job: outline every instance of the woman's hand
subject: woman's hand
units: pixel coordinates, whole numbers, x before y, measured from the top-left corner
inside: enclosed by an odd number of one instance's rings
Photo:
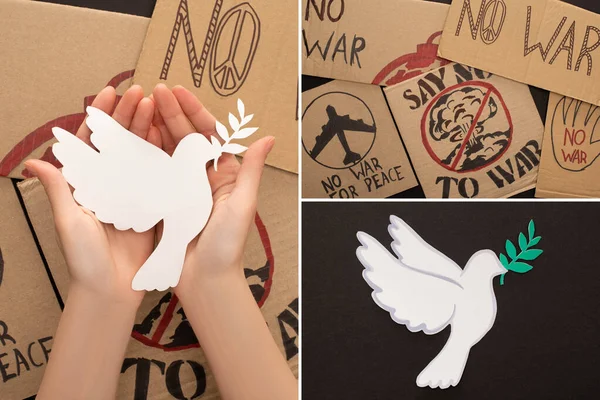
[[[29,160],[25,163],[29,171],[40,179],[47,193],[52,207],[57,234],[71,277],[68,296],[55,337],[52,351],[37,398],[41,399],[109,399],[115,397],[122,363],[137,311],[145,292],[135,292],[130,285],[135,274],[154,249],[155,229],[140,234],[131,230],[119,231],[111,224],[101,223],[92,212],[81,207],[74,201],[70,188],[60,171],[50,164],[39,160]],[[160,144],[160,135],[157,129],[151,126],[155,108],[153,101],[144,97],[140,86],[132,86],[124,95],[115,108],[116,94],[114,88],[106,87],[98,95],[91,105],[109,114],[125,128],[154,144]],[[91,146],[90,131],[84,122],[76,135]]]
[[[92,212],[78,205],[73,199],[70,188],[59,170],[50,164],[39,160],[29,160],[25,164],[29,171],[40,179],[48,195],[53,211],[57,235],[70,272],[71,282],[71,291],[75,289],[94,295],[106,302],[137,309],[145,293],[131,290],[131,282],[136,272],[153,251],[155,238],[155,229],[138,234],[132,230],[122,231],[117,230],[114,225],[101,223]],[[110,115],[125,128],[156,145],[160,145],[160,135],[157,129],[151,126],[155,108],[153,100],[145,98],[141,86],[133,86],[125,92],[117,106],[115,88],[107,87],[98,94],[91,106],[102,110]],[[91,132],[84,122],[80,127],[76,136],[91,146],[90,138]]]
[[[212,214],[204,230],[189,245],[180,282],[175,291],[183,306],[187,317],[207,357],[223,398],[236,399],[292,400],[297,398],[297,382],[275,342],[249,288],[243,273],[242,261],[247,237],[255,216],[259,185],[265,160],[274,143],[272,136],[257,141],[247,150],[241,166],[233,154],[223,154],[218,162],[218,171],[208,164],[208,177],[212,188],[214,204]],[[159,85],[154,89],[153,97],[158,109],[153,122],[161,132],[161,144],[167,152],[172,153],[179,141],[188,134],[196,132],[209,136],[215,133],[215,119],[192,93],[181,87],[176,87],[171,91],[164,85]]]
[[[209,181],[212,189],[214,206],[211,216],[203,232],[189,244],[180,283],[175,289],[177,294],[190,288],[198,288],[212,279],[227,276],[243,276],[242,262],[245,243],[256,212],[258,190],[265,160],[274,145],[274,137],[266,137],[252,144],[246,153],[241,166],[234,155],[224,153],[218,161],[218,172],[210,163],[207,167]],[[171,91],[164,85],[158,85],[153,92],[153,98],[157,107],[153,124],[160,130],[162,148],[171,155],[180,140],[188,134],[196,132],[209,136],[216,134],[215,127],[216,119],[190,91],[178,85]]]

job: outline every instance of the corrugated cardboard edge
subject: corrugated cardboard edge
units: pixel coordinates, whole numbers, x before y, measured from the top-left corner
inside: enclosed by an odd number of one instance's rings
[[[42,253],[48,264],[53,266],[52,271],[52,277],[57,287],[63,302],[67,300],[69,281],[68,269],[58,242],[55,232],[51,239],[45,235],[37,235],[36,231],[45,226],[51,226],[54,233],[54,221],[52,212],[47,195],[43,187],[37,178],[32,178],[18,182],[17,186],[23,198],[28,200],[24,203],[35,234],[41,248]],[[32,199],[39,200],[31,204]],[[37,212],[33,212],[32,208],[36,208]]]

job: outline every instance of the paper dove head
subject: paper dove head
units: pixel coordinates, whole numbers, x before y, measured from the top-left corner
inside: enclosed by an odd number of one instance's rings
[[[528,268],[519,265],[521,259],[532,260],[541,254],[541,250],[530,249],[542,238],[535,238],[533,220],[529,226],[529,242],[523,233],[519,236],[520,254],[511,242],[507,240],[507,249],[511,262],[502,253],[499,258],[492,250],[481,250],[474,253],[463,269],[453,261],[423,240],[408,224],[398,217],[391,216],[388,231],[393,240],[391,246],[393,254],[375,238],[363,232],[358,232],[357,237],[361,244],[355,252],[363,267],[363,278],[373,290],[372,298],[379,307],[387,311],[395,322],[406,326],[410,332],[422,332],[428,335],[436,334],[451,325],[451,332],[446,345],[417,377],[416,382],[418,386],[444,389],[458,384],[465,368],[471,347],[478,343],[493,326],[496,318],[497,305],[492,279],[502,274],[502,280],[508,271],[524,271]]]
[[[486,279],[490,281],[497,276],[503,275],[509,271],[503,266],[495,252],[488,250],[480,250],[474,254],[469,260],[466,265],[463,274],[465,278],[467,276],[479,279]]]
[[[74,189],[73,196],[80,205],[94,212],[99,221],[114,225],[116,229],[143,232],[149,230],[162,220],[164,224],[163,236],[154,251],[137,272],[132,283],[133,290],[165,290],[178,284],[188,243],[203,230],[211,213],[213,204],[212,192],[205,164],[213,159],[215,170],[221,153],[239,154],[246,150],[244,146],[230,142],[235,139],[247,138],[259,128],[244,128],[254,115],[246,116],[243,102],[238,100],[239,119],[229,113],[229,123],[233,134],[222,124],[217,121],[216,130],[224,143],[220,143],[215,136],[207,137],[198,133],[189,134],[179,142],[172,156],[129,131],[101,110],[88,106],[86,123],[92,132],[90,139],[96,150],[72,134],[56,126],[52,131],[58,141],[51,149],[63,166],[62,172],[66,180]]]

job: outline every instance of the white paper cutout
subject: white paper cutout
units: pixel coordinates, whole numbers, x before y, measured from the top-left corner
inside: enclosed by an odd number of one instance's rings
[[[472,256],[463,270],[453,261],[429,245],[400,218],[391,215],[388,231],[393,240],[391,246],[395,256],[374,238],[363,232],[358,232],[357,236],[362,245],[355,251],[364,268],[363,277],[373,290],[372,297],[377,305],[388,312],[396,323],[404,325],[412,332],[422,331],[429,335],[438,333],[450,324],[451,334],[443,349],[416,378],[417,386],[444,389],[458,384],[466,364],[470,349],[484,337],[494,324],[497,308],[493,285],[493,278],[507,272],[494,252],[487,250],[478,251]]]
[[[147,231],[161,221],[165,221],[162,240],[134,277],[132,284],[133,290],[165,290],[178,284],[188,243],[202,231],[211,213],[213,204],[212,192],[207,175],[206,163],[214,159],[214,170],[222,153],[238,154],[246,150],[245,146],[229,143],[234,139],[246,138],[259,128],[241,128],[252,119],[252,115],[244,117],[244,103],[238,99],[239,120],[230,113],[229,119],[234,133],[230,136],[225,126],[217,122],[217,131],[225,142],[222,146],[218,139],[212,135],[210,142],[203,134],[191,133],[181,140],[172,156],[124,128],[104,112],[93,107],[87,107],[88,116],[86,122],[92,133],[90,139],[97,151],[72,134],[56,126],[51,130],[58,141],[51,149],[63,166],[62,173],[67,181],[74,189],[73,196],[80,205],[92,211],[101,222],[112,224],[119,230],[132,229],[137,232]]]

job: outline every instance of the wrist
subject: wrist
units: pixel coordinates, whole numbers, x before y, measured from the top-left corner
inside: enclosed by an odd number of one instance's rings
[[[232,267],[218,273],[207,273],[193,268],[189,271],[183,273],[179,285],[174,289],[175,293],[184,303],[188,300],[196,303],[204,300],[217,299],[224,296],[231,296],[231,292],[242,292],[249,291],[247,282],[242,268]]]
[[[98,317],[115,318],[127,320],[134,319],[143,297],[132,291],[131,296],[117,296],[110,294],[96,291],[76,282],[72,282],[69,288],[67,304],[75,304],[77,309],[85,308],[90,312],[97,313]]]

